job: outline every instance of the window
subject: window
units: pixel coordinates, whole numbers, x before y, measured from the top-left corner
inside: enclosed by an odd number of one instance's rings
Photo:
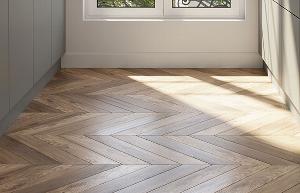
[[[159,18],[163,17],[163,0],[84,0],[85,14],[85,19],[89,20],[105,18],[120,18],[124,19],[129,18]]]
[[[228,18],[233,19],[239,19],[244,18],[245,8],[245,0],[83,0],[84,4],[84,17],[86,20],[109,19],[179,19],[224,19]]]
[[[172,0],[172,7],[175,8],[231,8],[231,0]]]

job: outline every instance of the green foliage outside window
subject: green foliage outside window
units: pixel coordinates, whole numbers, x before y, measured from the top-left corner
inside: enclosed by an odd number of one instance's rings
[[[174,8],[219,8],[217,7],[224,8],[230,8],[231,6],[231,0],[169,0],[172,1],[173,7]],[[155,8],[155,0],[97,0],[97,7],[100,8]]]
[[[155,8],[155,0],[97,0],[97,6],[100,8]]]

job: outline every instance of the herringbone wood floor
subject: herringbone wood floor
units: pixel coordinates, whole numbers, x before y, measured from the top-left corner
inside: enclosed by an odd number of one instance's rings
[[[138,69],[63,69],[32,102],[27,109],[10,128],[6,135],[0,137],[0,192],[31,192],[129,192],[133,193],[152,192],[189,192],[200,193],[219,192],[256,193],[267,192],[273,193],[282,192],[300,192],[300,127],[298,122],[285,108],[283,101],[272,86],[268,77],[259,69]]]

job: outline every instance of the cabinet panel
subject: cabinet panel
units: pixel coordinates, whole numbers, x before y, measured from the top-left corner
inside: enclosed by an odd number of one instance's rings
[[[52,41],[51,43],[52,38],[51,25],[52,25],[51,12],[51,1],[47,0],[34,0],[34,81],[35,83],[40,80],[45,73],[51,68],[52,60],[51,51],[52,53],[51,47]]]
[[[55,64],[63,54],[65,50],[65,0],[52,0],[52,63]]]
[[[9,86],[8,73],[9,75],[8,66],[8,12],[8,0],[1,0],[0,3],[0,120],[8,113],[9,109]]]
[[[274,0],[269,0],[268,15],[269,18],[267,23],[269,31],[268,30],[269,36],[269,48],[270,60],[268,66],[271,70],[274,76],[276,77],[280,84],[281,84],[282,76],[281,77],[282,67],[282,17],[283,9],[276,3],[272,1]]]
[[[33,0],[10,0],[9,3],[9,50],[10,72],[10,93],[11,109],[33,86],[33,22]]]
[[[269,27],[270,27],[268,23],[269,19],[269,14],[270,0],[262,0],[260,1],[261,5],[261,44],[261,55],[265,63],[266,63],[269,67],[271,63],[270,60],[270,44]]]
[[[287,95],[290,97],[294,104],[300,111],[300,60],[299,51],[300,47],[299,42],[299,33],[300,35],[299,26],[300,20],[294,16],[289,13],[289,12],[284,10],[282,16],[283,20],[282,29],[282,62],[283,66],[282,71],[282,86],[286,91]]]

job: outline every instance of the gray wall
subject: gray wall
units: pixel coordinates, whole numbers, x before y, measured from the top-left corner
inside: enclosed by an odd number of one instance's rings
[[[299,14],[300,12],[300,0],[261,0],[261,53],[264,60],[279,85],[283,90],[297,110],[300,112],[300,18]]]
[[[67,68],[77,67],[81,68],[100,67],[138,67],[142,68],[153,67],[208,67],[212,68],[229,67],[262,67],[262,61],[258,51],[258,3],[262,0],[246,0],[246,18],[239,20],[202,20],[188,21],[184,20],[166,21],[93,21],[83,21],[83,5],[82,0],[67,0],[67,25],[66,53],[63,59],[62,65]]]
[[[38,84],[41,79],[60,59],[65,49],[64,42],[64,38],[65,4],[65,0],[0,0],[0,7],[0,75],[0,120],[12,112],[24,97],[28,93]]]

